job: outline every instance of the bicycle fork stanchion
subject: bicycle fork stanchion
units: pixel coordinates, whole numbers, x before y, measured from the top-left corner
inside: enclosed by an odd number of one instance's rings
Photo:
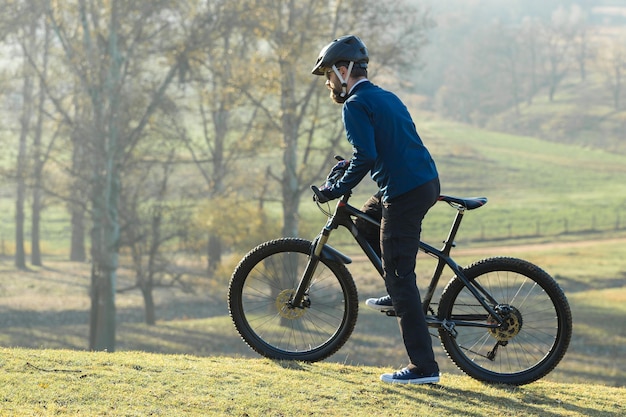
[[[338,203],[332,216],[330,216],[325,226],[312,244],[311,253],[305,269],[292,298],[288,303],[291,308],[303,308],[302,303],[310,285],[313,276],[322,256],[322,252],[329,238],[331,231],[339,226],[337,224],[338,220],[337,215],[339,209],[344,207],[344,202],[347,201],[347,196],[343,196]],[[311,188],[316,194],[320,192],[314,185]]]
[[[292,298],[288,303],[291,308],[305,308],[302,305],[304,298],[320,260],[323,248],[328,240],[330,233],[330,227],[325,227],[322,232],[313,242],[311,253],[303,274]]]

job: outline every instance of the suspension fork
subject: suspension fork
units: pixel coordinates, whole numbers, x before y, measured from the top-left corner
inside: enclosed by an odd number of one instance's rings
[[[347,225],[352,224],[350,220],[350,213],[352,209],[347,203],[349,194],[343,196],[337,204],[334,214],[328,219],[327,223],[313,242],[310,255],[305,269],[292,297],[288,304],[292,308],[303,308],[302,304],[305,296],[311,284],[312,279],[322,256],[332,230],[337,229],[340,224],[350,229]],[[337,252],[340,261],[349,263],[351,260],[341,253]]]
[[[328,240],[330,235],[331,228],[327,225],[313,242],[311,252],[305,269],[300,280],[293,296],[289,302],[290,308],[303,308],[302,304],[305,295],[311,283],[314,274],[321,258],[323,248]]]

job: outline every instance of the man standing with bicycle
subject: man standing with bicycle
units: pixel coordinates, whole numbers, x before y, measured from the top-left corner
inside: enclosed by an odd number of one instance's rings
[[[368,51],[364,43],[357,36],[349,35],[334,40],[321,50],[311,74],[325,76],[331,99],[342,106],[342,117],[347,137],[354,150],[350,161],[340,161],[328,176],[339,179],[319,189],[327,202],[351,191],[369,172],[380,190],[365,203],[363,211],[381,222],[380,231],[362,222],[357,226],[382,258],[385,285],[389,295],[376,299],[367,299],[367,305],[382,311],[394,311],[399,318],[400,330],[410,362],[408,366],[396,372],[380,375],[383,382],[423,384],[439,382],[439,368],[435,359],[416,281],[415,266],[423,218],[439,197],[440,187],[436,165],[418,134],[407,108],[396,95],[373,84],[367,79]]]

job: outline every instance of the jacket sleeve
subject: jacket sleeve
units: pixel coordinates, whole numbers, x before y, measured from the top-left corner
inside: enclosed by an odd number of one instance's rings
[[[344,175],[330,190],[334,198],[340,197],[356,187],[360,182],[372,169],[377,155],[374,131],[371,118],[371,113],[364,104],[357,101],[348,101],[344,103],[342,115],[348,141],[349,141],[353,148],[353,152],[349,166]]]

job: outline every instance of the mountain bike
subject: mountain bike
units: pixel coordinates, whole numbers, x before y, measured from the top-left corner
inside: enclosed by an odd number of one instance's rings
[[[566,296],[553,278],[541,268],[525,260],[508,257],[494,257],[480,260],[466,267],[459,266],[449,254],[465,213],[483,207],[488,198],[463,198],[441,195],[438,200],[449,205],[456,210],[451,227],[441,249],[420,241],[420,251],[437,259],[437,265],[422,300],[428,326],[434,328],[447,355],[466,374],[483,382],[516,385],[527,384],[542,378],[554,369],[566,353],[572,333],[572,316]],[[353,260],[328,244],[332,232],[342,226],[348,230],[379,274],[383,274],[382,261],[355,226],[355,219],[359,218],[379,226],[379,222],[348,203],[351,194],[346,194],[338,200],[332,213],[327,205],[317,204],[328,220],[314,241],[298,238],[281,238],[260,244],[245,255],[234,271],[229,282],[228,297],[230,315],[239,334],[254,351],[267,358],[313,362],[325,359],[339,350],[349,338],[355,326],[358,312],[358,298],[356,285],[347,267]],[[435,291],[446,266],[454,274],[443,290],[438,300],[434,300]],[[311,185],[312,191],[317,195],[320,189]]]

